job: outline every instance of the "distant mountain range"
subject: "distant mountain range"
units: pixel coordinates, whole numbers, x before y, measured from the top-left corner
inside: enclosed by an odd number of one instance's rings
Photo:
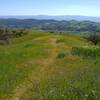
[[[97,17],[85,16],[71,15],[59,15],[55,16],[45,15],[35,15],[29,16],[25,15],[27,16],[0,16],[0,19],[4,18],[3,19],[13,18],[20,19],[36,19],[41,20],[46,19],[44,20],[49,20],[53,19],[54,20],[75,20],[82,21],[87,20],[95,22],[100,22],[100,17]]]

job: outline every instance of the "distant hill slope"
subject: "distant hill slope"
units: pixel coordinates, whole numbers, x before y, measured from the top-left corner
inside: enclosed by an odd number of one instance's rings
[[[72,15],[60,15],[56,16],[44,15],[36,15],[30,16],[26,15],[28,16],[0,16],[0,18],[5,18],[3,19],[10,18],[23,19],[37,19],[44,20],[42,19],[51,20],[49,19],[58,20],[76,20],[81,21],[88,20],[96,22],[100,22],[100,17],[96,17],[86,16]]]
[[[57,20],[46,20],[45,18],[45,20],[29,19],[13,19],[10,18],[6,19],[0,19],[0,27],[15,28],[25,28],[29,29],[42,30],[57,31],[69,31],[73,32],[71,31],[78,32],[100,32],[100,23],[89,21],[80,21],[72,20],[68,21],[64,20],[59,21]]]

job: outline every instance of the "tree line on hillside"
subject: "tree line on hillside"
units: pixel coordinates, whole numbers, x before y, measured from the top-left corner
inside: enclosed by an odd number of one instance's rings
[[[27,30],[23,29],[14,29],[4,28],[0,28],[0,44],[9,44],[11,38],[20,37],[28,33]]]
[[[100,23],[93,22],[89,21],[80,21],[72,20],[68,21],[62,20],[64,21],[50,20],[44,20],[28,19],[0,19],[0,25],[1,27],[14,28],[23,28],[32,29],[41,30],[45,30],[60,31],[66,31],[81,32],[100,32]]]

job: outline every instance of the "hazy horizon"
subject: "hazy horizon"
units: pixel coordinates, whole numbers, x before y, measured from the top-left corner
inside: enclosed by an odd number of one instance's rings
[[[43,14],[40,14],[36,15],[0,15],[1,17],[4,16],[9,16],[7,17],[12,16],[16,16],[14,17],[19,16],[78,16],[82,17],[80,16],[85,17],[100,17],[100,16],[95,16],[83,15],[47,15]]]

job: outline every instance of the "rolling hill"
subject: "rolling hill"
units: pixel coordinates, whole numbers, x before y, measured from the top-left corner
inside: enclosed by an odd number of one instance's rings
[[[100,17],[84,16],[76,15],[54,15],[56,16],[52,15],[53,16],[47,15],[27,15],[25,16],[0,16],[0,18],[8,19],[9,18],[22,19],[31,19],[44,20],[44,19],[49,20],[68,20],[66,21],[73,20],[83,21],[86,20],[96,22],[100,22]]]
[[[100,23],[93,22],[89,21],[82,21],[72,20],[68,21],[64,20],[59,21],[57,20],[46,20],[45,18],[45,20],[29,19],[15,19],[9,18],[11,19],[0,19],[0,27],[7,28],[25,28],[29,29],[42,30],[57,31],[64,31],[79,32],[100,32]]]
[[[68,33],[64,34],[59,34],[56,32],[53,34],[49,32],[45,31],[40,31],[30,30],[28,34],[25,35],[20,37],[14,38],[11,40],[10,44],[6,45],[0,45],[0,100],[85,100],[83,99],[90,100],[99,100],[100,96],[100,56],[99,56],[95,58],[91,56],[92,54],[91,50],[95,48],[83,38],[81,36],[73,34]],[[73,55],[72,52],[72,48],[75,47],[82,47],[86,49],[86,50],[90,49],[91,55],[86,51],[89,56],[83,57],[80,55]],[[82,51],[77,51],[83,53],[83,49]]]

